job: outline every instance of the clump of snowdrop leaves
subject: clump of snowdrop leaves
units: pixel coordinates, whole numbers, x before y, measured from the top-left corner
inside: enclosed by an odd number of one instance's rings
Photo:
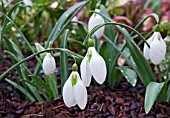
[[[103,17],[102,18],[99,14],[93,13],[89,20],[88,25],[88,32],[89,32],[95,27],[98,25],[103,24],[105,23]],[[95,37],[99,38],[103,35],[104,31],[104,27],[102,27],[98,29],[92,36],[92,37],[97,36]],[[95,11],[100,13],[100,9],[96,9]]]
[[[87,101],[87,91],[85,86],[80,78],[80,77],[77,71],[78,69],[77,64],[73,64],[72,69],[73,70],[69,77],[65,83],[63,87],[63,98],[64,102],[67,107],[71,107],[77,105],[81,108],[79,109],[84,109],[86,107]]]
[[[150,59],[152,63],[156,65],[160,64],[165,57],[166,51],[166,44],[162,38],[161,34],[159,33],[161,32],[154,32],[152,36],[147,40],[147,42],[150,46],[150,48],[146,45],[148,44],[144,44],[144,48],[143,53],[145,58],[148,60]]]
[[[50,53],[46,53],[45,58],[44,56],[43,65],[42,63],[43,70],[46,75],[49,75],[54,73],[56,69],[56,65],[55,60],[51,54]]]
[[[88,87],[90,84],[92,76],[93,76],[97,83],[101,84],[105,81],[106,77],[107,70],[106,69],[106,65],[104,60],[98,53],[94,47],[94,43],[93,39],[89,39],[89,44],[90,48],[89,46],[87,53],[81,63],[80,67],[81,77],[84,84],[84,85]]]

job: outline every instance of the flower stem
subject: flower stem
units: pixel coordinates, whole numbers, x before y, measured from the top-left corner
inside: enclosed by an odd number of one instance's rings
[[[159,82],[163,82],[162,81],[161,73],[159,65],[157,65],[158,74],[159,78]]]
[[[67,54],[72,56],[73,55],[78,58],[79,58],[83,59],[84,57],[75,53],[72,52],[67,49],[59,48],[53,48],[49,49],[46,49],[42,51],[35,53],[23,59],[17,63],[12,66],[2,74],[0,75],[0,79],[2,79],[6,74],[7,76],[7,73],[11,71],[24,62],[42,53],[51,51],[56,50],[58,50],[66,52]]]

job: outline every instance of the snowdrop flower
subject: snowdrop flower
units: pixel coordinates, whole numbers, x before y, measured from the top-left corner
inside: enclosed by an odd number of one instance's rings
[[[58,2],[54,2],[49,6],[53,9],[54,9],[58,7]]]
[[[102,18],[99,14],[93,13],[93,14],[90,18],[88,24],[88,32],[90,32],[94,27],[98,25],[103,24],[105,23],[103,17]],[[95,37],[99,38],[103,35],[104,31],[104,26],[100,28],[92,35],[92,37],[97,36]],[[101,10],[97,9],[95,11],[100,13],[100,11]]]
[[[67,107],[71,107],[77,105],[81,108],[79,109],[84,109],[86,107],[87,101],[87,91],[85,86],[80,78],[79,74],[78,74],[77,70],[73,70],[69,77],[65,83],[63,87],[63,98],[64,102]],[[76,65],[77,67],[77,64]]]
[[[160,33],[158,32],[154,32],[154,33],[147,41],[147,42],[150,46],[150,48],[146,45],[148,44],[144,44],[144,48],[143,51],[144,57],[148,60],[150,59],[152,63],[156,65],[160,64],[165,57],[166,51],[166,45],[163,39],[162,38]]]
[[[89,86],[91,81],[91,77],[93,76],[94,78],[97,82],[97,83],[101,84],[105,81],[106,77],[107,70],[106,69],[106,65],[104,60],[98,53],[94,47],[94,46],[91,45],[91,47],[89,47],[87,53],[81,63],[80,68],[81,76],[82,80],[85,85],[86,86],[88,87]],[[91,38],[89,41],[92,40]]]
[[[7,0],[2,0],[3,4],[5,5],[9,2]]]
[[[56,65],[55,60],[50,53],[47,53],[44,58],[42,66],[43,68],[44,73],[47,75],[53,74],[54,73],[56,69]]]
[[[74,16],[72,20],[71,20],[73,25],[76,26],[78,24],[73,21],[78,21],[78,20],[77,16]]]
[[[24,4],[28,6],[33,6],[32,0],[23,0]]]

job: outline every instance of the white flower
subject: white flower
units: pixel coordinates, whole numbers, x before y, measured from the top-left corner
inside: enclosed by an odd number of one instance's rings
[[[94,47],[89,47],[87,53],[85,57],[82,61],[80,67],[81,76],[82,80],[85,85],[86,86],[88,87],[89,86],[91,81],[91,77],[93,76],[96,81],[100,84],[101,84],[105,81],[106,77],[107,70],[106,69],[106,65],[104,59],[99,55]]]
[[[154,33],[147,41],[147,42],[150,46],[150,48],[146,45],[148,44],[144,44],[144,48],[143,51],[144,57],[148,60],[150,59],[152,63],[156,65],[160,64],[165,57],[166,51],[166,45],[163,39],[162,38],[160,33],[158,32],[154,32]]]
[[[90,18],[88,24],[88,31],[90,32],[94,27],[98,25],[103,24],[105,23],[103,17],[102,18],[99,14],[93,13],[93,14]],[[92,37],[97,36],[95,37],[99,38],[103,35],[104,31],[104,26],[100,28],[92,35]],[[100,13],[100,11],[101,10],[97,9],[95,11]]]
[[[24,4],[28,6],[33,6],[32,0],[23,0]]]
[[[75,26],[78,24],[74,22],[74,21],[78,21],[77,15],[76,17],[75,15],[71,21],[73,21],[72,24]]]
[[[58,2],[54,2],[49,6],[53,9],[54,9],[58,7]]]
[[[47,53],[45,57],[44,56],[43,65],[42,63],[43,70],[46,75],[49,75],[54,73],[56,69],[56,65],[55,60],[50,53]]]
[[[75,106],[76,104],[81,108],[79,109],[84,109],[86,107],[87,101],[87,91],[85,86],[80,78],[80,77],[77,71],[73,71],[70,75],[66,82],[65,83],[63,87],[63,99],[66,106],[69,107]]]

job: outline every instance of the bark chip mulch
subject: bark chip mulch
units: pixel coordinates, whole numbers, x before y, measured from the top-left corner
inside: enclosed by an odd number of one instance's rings
[[[92,118],[90,117],[97,118],[157,118],[170,118],[170,104],[166,103],[158,102],[156,102],[150,112],[146,115],[144,111],[144,98],[145,90],[143,85],[139,83],[138,83],[136,87],[132,87],[129,83],[125,82],[121,82],[121,84],[116,88],[112,88],[112,89],[105,85],[91,86],[88,89],[88,102],[86,107],[84,110],[80,110],[78,106],[67,108],[64,104],[62,98],[62,96],[60,96],[56,99],[50,100],[52,101],[36,102],[31,102],[28,100],[24,100],[20,93],[7,83],[3,81],[1,81],[0,86],[0,118],[19,118],[17,117],[26,118],[64,118],[81,117]]]

